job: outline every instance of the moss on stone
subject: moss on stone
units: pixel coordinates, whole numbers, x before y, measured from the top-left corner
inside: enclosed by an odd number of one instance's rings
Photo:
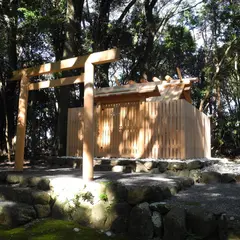
[[[0,231],[0,240],[24,240],[28,239],[35,240],[60,240],[69,239],[73,240],[77,239],[86,240],[93,240],[91,239],[100,240],[106,240],[110,238],[102,233],[100,233],[93,229],[81,226],[76,223],[68,221],[48,219],[46,220],[39,221],[27,226],[8,230],[1,228]],[[111,237],[112,240],[123,240],[123,238]],[[78,228],[80,230],[78,232],[74,231],[74,228]]]
[[[240,231],[236,232],[231,232],[229,235],[228,240],[240,240]]]

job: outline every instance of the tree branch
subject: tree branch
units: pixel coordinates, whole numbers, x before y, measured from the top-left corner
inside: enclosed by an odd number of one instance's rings
[[[221,65],[222,67],[223,62],[227,56],[233,44],[237,38],[236,36],[230,43],[226,50],[225,50],[224,54],[221,59],[219,63],[216,64],[216,69],[214,74],[211,80],[210,84],[207,89],[206,92],[206,93],[203,99],[201,100],[199,108],[199,111],[203,111],[203,108],[204,104],[208,97],[209,97],[211,88],[214,86],[215,82],[216,79],[220,71]]]
[[[121,23],[124,18],[131,8],[136,2],[136,0],[134,0],[130,1],[130,2],[126,7],[120,16],[117,21],[117,23]]]

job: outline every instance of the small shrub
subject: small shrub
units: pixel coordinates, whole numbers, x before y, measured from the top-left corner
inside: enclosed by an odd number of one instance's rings
[[[79,194],[79,196],[82,200],[90,202],[92,205],[93,203],[93,201],[94,197],[91,192],[86,192]]]
[[[106,193],[101,193],[99,197],[100,199],[101,200],[106,202],[107,200],[108,202],[108,198]]]

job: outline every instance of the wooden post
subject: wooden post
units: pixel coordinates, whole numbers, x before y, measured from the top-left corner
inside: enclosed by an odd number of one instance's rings
[[[84,124],[83,151],[83,160],[82,175],[84,180],[89,181],[93,180],[93,170],[94,148],[94,123],[95,125],[94,118],[94,67],[92,63],[90,63],[86,62],[84,68],[85,73],[84,76]]]
[[[177,67],[177,73],[180,80],[180,84],[181,83],[183,82],[182,75],[180,70],[181,69]]]
[[[94,139],[94,94],[93,88],[94,82],[94,68],[93,64],[99,65],[116,61],[119,57],[119,49],[111,49],[105,51],[94,53],[87,55],[63,60],[53,63],[44,64],[37,67],[27,68],[16,71],[13,72],[13,77],[9,80],[19,80],[21,77],[21,86],[19,102],[18,127],[17,128],[17,141],[15,161],[15,169],[20,171],[23,170],[24,148],[25,140],[26,120],[27,110],[28,90],[32,90],[50,87],[54,87],[64,85],[73,84],[78,82],[82,82],[82,76],[72,77],[60,79],[53,81],[45,81],[40,83],[28,84],[28,77],[38,76],[44,74],[57,72],[85,67],[86,74],[84,77],[85,85],[84,100],[84,129],[83,152],[83,178],[86,180],[92,180],[93,178]]]
[[[27,108],[28,102],[28,89],[29,79],[26,73],[24,72],[21,79],[20,86],[19,102],[18,109],[17,131],[17,137],[15,155],[15,170],[17,171],[21,171],[23,170],[24,158],[25,136],[26,128]]]

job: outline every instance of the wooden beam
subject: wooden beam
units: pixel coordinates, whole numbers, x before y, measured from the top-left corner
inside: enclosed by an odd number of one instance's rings
[[[117,49],[111,49],[105,51],[94,53],[88,55],[76,57],[64,60],[61,60],[54,63],[50,63],[41,65],[36,67],[33,67],[15,71],[13,73],[13,77],[9,80],[20,80],[23,73],[26,73],[29,77],[38,76],[38,75],[51,73],[80,68],[84,67],[85,62],[91,63],[96,65],[101,64],[113,62],[118,60],[119,58],[119,50]]]
[[[145,78],[141,78],[140,81],[140,83],[148,83],[148,82]]]
[[[133,84],[137,84],[135,81],[131,80],[130,79],[127,83],[127,84],[132,85]]]
[[[191,104],[192,104],[191,93],[191,91],[189,90],[185,91],[183,91],[183,93],[185,100],[189,102]]]
[[[83,164],[82,171],[83,180],[88,181],[94,180],[93,179],[93,170],[94,148],[94,122],[95,124],[94,117],[94,68],[93,64],[89,63],[85,63],[84,72],[85,70],[84,81],[84,118],[83,151]]]
[[[169,84],[171,80],[173,80],[171,76],[167,75],[166,74],[165,79]]]
[[[54,87],[56,87],[68,85],[80,83],[83,83],[84,81],[84,74],[80,74],[82,75],[77,76],[62,78],[54,80],[42,81],[43,82],[33,83],[29,84],[29,90],[37,90],[45,88]]]
[[[118,80],[116,76],[114,76],[115,82],[117,85],[117,86],[121,86],[121,85]]]
[[[183,82],[182,75],[180,70],[177,66],[177,73],[181,83]]]
[[[162,80],[158,79],[160,78],[154,77],[152,78],[153,82],[160,83],[162,83]]]
[[[20,84],[20,90],[19,101],[18,110],[17,129],[17,135],[15,155],[15,170],[17,171],[21,171],[23,170],[24,158],[25,136],[26,128],[27,108],[28,102],[28,91],[29,79],[26,73],[24,71],[23,73]]]

